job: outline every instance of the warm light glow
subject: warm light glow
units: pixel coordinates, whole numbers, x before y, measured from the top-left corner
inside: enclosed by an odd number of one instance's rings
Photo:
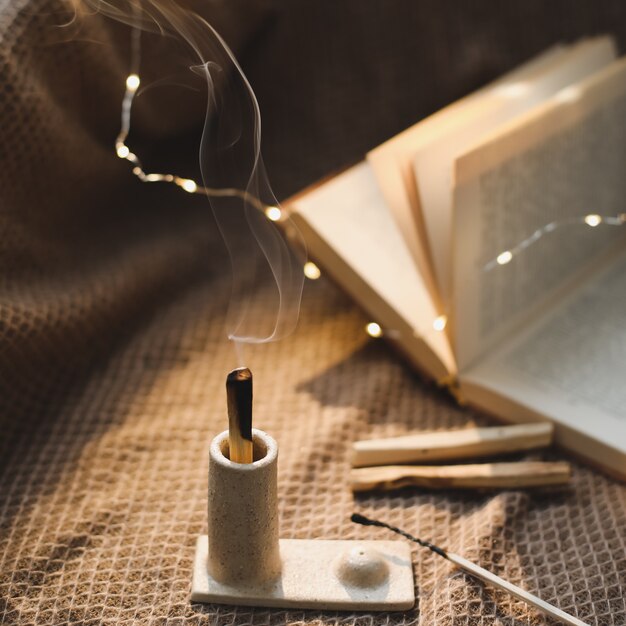
[[[374,338],[378,338],[382,336],[382,330],[379,324],[371,322],[366,325],[366,330],[367,334]]]
[[[599,225],[602,221],[602,217],[599,215],[595,214],[592,214],[585,216],[584,220],[586,224],[590,226],[591,227],[595,227]]]
[[[317,265],[309,261],[305,263],[303,268],[305,276],[313,281],[321,277],[321,272]]]
[[[505,83],[501,85],[495,87],[496,94],[509,98],[516,98],[524,95],[529,92],[530,84],[523,82],[518,82],[514,83]]]
[[[127,77],[126,81],[126,85],[127,89],[132,91],[136,91],[140,84],[140,79],[138,75],[136,74],[132,74]]]
[[[268,219],[272,221],[279,221],[282,216],[282,212],[280,208],[275,206],[269,206],[265,209],[265,213]]]
[[[129,148],[125,145],[121,144],[116,147],[117,156],[120,158],[124,159],[128,157],[130,153],[130,152]]]
[[[575,86],[569,86],[559,91],[556,95],[556,99],[561,102],[568,103],[575,102],[580,99],[582,93],[580,88]]]
[[[512,260],[513,256],[511,252],[507,250],[503,252],[497,256],[496,260],[499,265],[504,265],[508,263]]]
[[[195,193],[197,190],[197,185],[193,180],[189,179],[184,179],[180,184],[180,185],[186,192],[191,193]]]
[[[436,331],[442,331],[445,329],[447,322],[447,317],[444,315],[439,315],[433,322],[433,329]]]

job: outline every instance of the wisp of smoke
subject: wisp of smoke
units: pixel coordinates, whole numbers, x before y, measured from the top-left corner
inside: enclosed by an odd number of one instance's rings
[[[207,89],[207,111],[200,144],[200,165],[205,188],[241,190],[239,194],[211,195],[209,200],[231,260],[233,286],[227,319],[227,335],[236,343],[260,343],[280,339],[293,331],[297,323],[304,280],[303,265],[306,258],[305,245],[300,233],[285,212],[277,212],[281,216],[279,227],[259,208],[265,206],[279,206],[268,181],[261,156],[261,118],[257,99],[244,73],[229,47],[212,26],[198,14],[171,1],[160,0],[85,0],[76,6],[77,15],[86,9],[125,23],[135,29],[149,30],[174,37],[186,43],[193,55],[194,62],[189,69],[205,78]]]

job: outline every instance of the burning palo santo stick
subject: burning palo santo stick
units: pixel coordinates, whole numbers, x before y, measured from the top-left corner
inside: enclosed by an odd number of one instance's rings
[[[375,526],[388,529],[423,547],[427,548],[433,552],[453,563],[462,570],[484,582],[508,593],[545,614],[570,626],[590,626],[581,620],[567,613],[527,591],[503,579],[489,571],[457,554],[452,553],[429,542],[414,536],[396,527],[381,521],[370,519],[362,515],[355,513],[350,517],[352,522],[368,526]]]
[[[239,368],[230,372],[227,377],[226,384],[227,400],[229,423],[229,441],[230,461],[247,464],[253,462],[252,419],[253,382],[251,371],[247,368]]]

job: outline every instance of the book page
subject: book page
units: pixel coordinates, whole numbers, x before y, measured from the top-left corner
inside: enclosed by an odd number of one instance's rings
[[[602,223],[593,228],[582,221],[587,214],[616,215],[623,213],[626,194],[624,167],[626,160],[626,60],[621,60],[576,87],[565,90],[534,112],[518,120],[457,161],[457,186],[455,190],[454,249],[454,313],[450,323],[454,349],[461,370],[465,369],[549,307],[586,276],[610,246],[624,237],[624,229]],[[503,252],[513,250],[522,241],[531,241],[531,245],[500,265],[493,261]],[[550,223],[558,225],[532,244],[533,235]]]
[[[616,56],[614,42],[608,36],[573,46],[568,52],[542,67],[540,72],[528,73],[515,83],[502,84],[491,90],[489,99],[484,99],[483,106],[475,110],[473,115],[462,120],[462,124],[451,127],[430,141],[423,142],[414,154],[413,166],[437,281],[443,305],[448,310],[451,294],[452,186],[454,158],[502,125],[535,106],[559,90],[592,74],[609,64]]]
[[[422,278],[415,265],[398,228],[386,207],[369,165],[364,162],[288,202],[294,220],[302,232],[313,258],[382,326],[387,337],[397,341],[419,366],[438,380],[456,371],[449,343],[444,333],[434,330],[433,325],[437,313]]]
[[[422,144],[468,120],[483,106],[483,100],[494,96],[490,91],[493,87],[515,85],[532,75],[541,72],[567,54],[568,46],[556,45],[532,60],[502,77],[487,87],[471,94],[428,117],[368,153],[367,160],[372,167],[385,200],[402,234],[409,251],[423,278],[432,298],[440,308],[439,293],[435,283],[431,258],[428,248],[428,242],[422,219],[417,189],[412,168],[413,154]],[[498,97],[506,98],[506,89],[500,91]]]
[[[624,376],[626,371],[626,254],[622,253],[617,259],[564,302],[514,340],[465,373],[462,378],[464,384],[489,390],[571,429],[583,434],[584,438],[577,439],[570,435],[570,443],[580,442],[578,451],[585,456],[590,441],[601,443],[605,450],[604,455],[614,456],[613,469],[618,469],[618,460],[626,476],[626,385]]]

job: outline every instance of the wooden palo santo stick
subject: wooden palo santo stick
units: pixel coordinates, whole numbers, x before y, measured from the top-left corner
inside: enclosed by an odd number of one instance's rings
[[[227,377],[226,384],[227,401],[229,422],[229,457],[231,461],[238,463],[253,463],[252,418],[253,382],[251,371],[247,368],[239,368],[230,372]]]
[[[394,438],[358,441],[353,444],[353,466],[358,467],[407,463],[422,463],[489,456],[500,454],[546,447],[552,443],[554,427],[548,421],[529,424],[465,429],[423,433]]]
[[[434,466],[388,466],[352,469],[350,473],[351,489],[356,492],[372,490],[381,490],[385,491],[412,486],[434,489],[449,488],[509,488],[538,487],[564,485],[570,480],[571,472],[570,464],[564,462],[516,462],[512,463],[495,463],[464,465]]]
[[[388,529],[450,561],[469,574],[510,594],[545,614],[570,626],[590,626],[576,617],[572,616],[555,606],[543,600],[537,596],[511,583],[476,564],[456,554],[450,552],[425,540],[416,537],[401,529],[381,521],[371,519],[356,513],[351,516],[352,522],[368,526],[375,526]]]

